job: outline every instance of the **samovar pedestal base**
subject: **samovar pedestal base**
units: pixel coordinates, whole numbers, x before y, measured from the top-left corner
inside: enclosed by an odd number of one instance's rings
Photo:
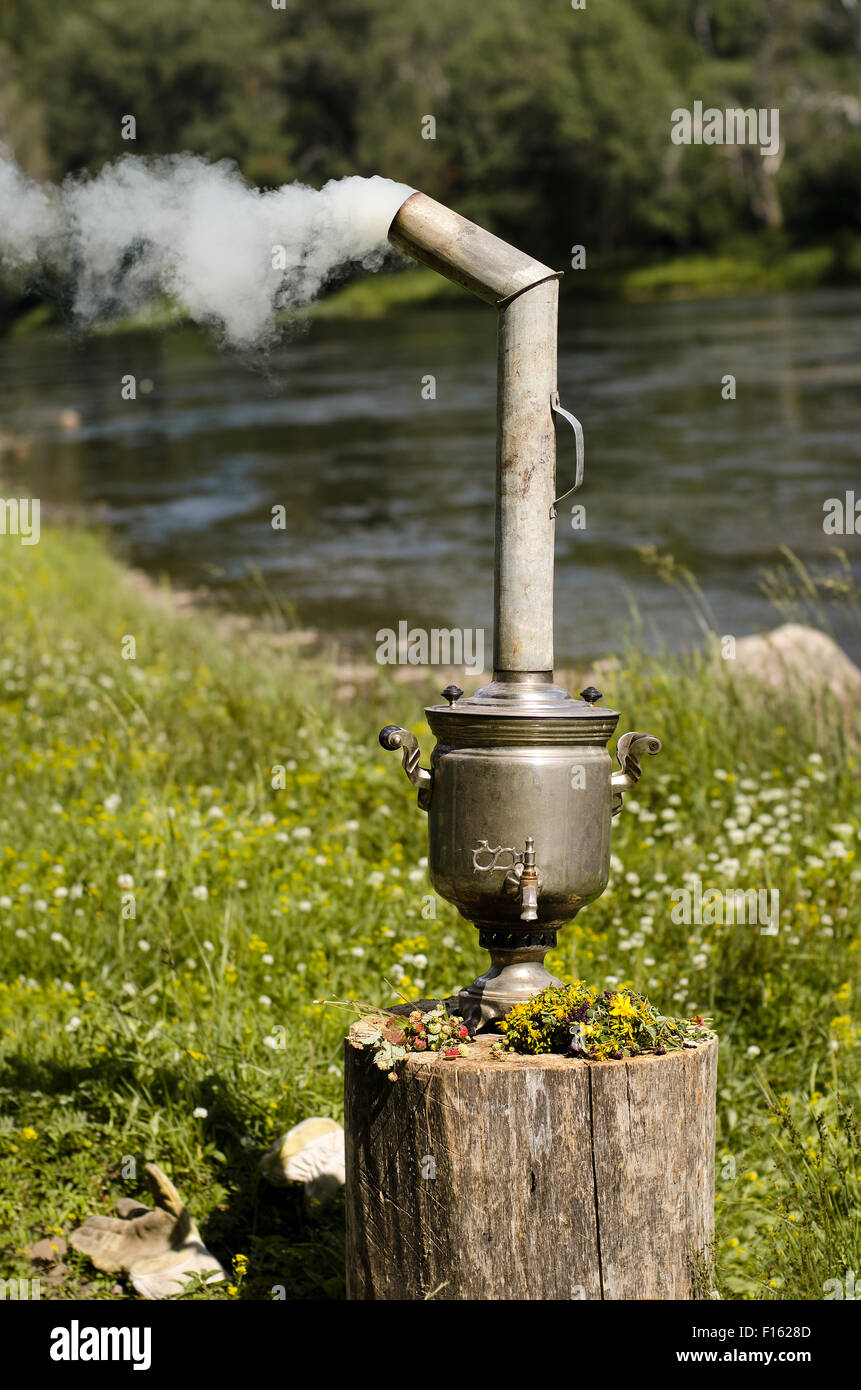
[[[459,1011],[470,1031],[475,1032],[481,1027],[503,1019],[515,1004],[527,1001],[549,986],[560,986],[563,982],[549,973],[543,963],[546,953],[556,945],[556,931],[552,929],[517,933],[507,929],[480,927],[480,945],[490,952],[492,966],[458,994]]]

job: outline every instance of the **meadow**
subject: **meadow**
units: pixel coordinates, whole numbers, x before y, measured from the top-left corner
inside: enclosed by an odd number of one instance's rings
[[[343,1202],[307,1210],[301,1191],[271,1189],[257,1172],[258,1159],[274,1138],[308,1115],[342,1116],[343,1012],[314,1000],[444,996],[484,967],[475,931],[441,900],[428,907],[424,823],[396,759],[380,752],[376,731],[387,721],[411,725],[430,752],[421,704],[437,697],[439,672],[422,689],[397,683],[386,673],[345,695],[325,655],[300,661],[281,614],[255,629],[153,603],[131,585],[101,537],[79,529],[44,529],[40,545],[0,544],[0,938],[0,1242],[3,1278],[33,1276],[26,1250],[36,1240],[59,1237],[121,1195],[144,1195],[143,1162],[157,1160],[183,1193],[210,1249],[234,1270],[233,1282],[187,1295],[214,1299],[343,1297]],[[742,691],[708,649],[677,658],[643,644],[602,677],[606,703],[624,710],[620,727],[652,730],[665,744],[614,825],[613,877],[606,894],[565,929],[547,965],[565,979],[636,986],[666,1013],[711,1016],[720,1037],[715,1271],[702,1293],[732,1299],[820,1299],[861,1265],[858,1098],[861,859],[857,711],[840,709],[823,680],[814,698]],[[698,880],[709,887],[780,890],[780,931],[765,935],[755,926],[675,923],[670,894]],[[68,1251],[44,1290],[57,1298],[115,1298],[115,1280]]]

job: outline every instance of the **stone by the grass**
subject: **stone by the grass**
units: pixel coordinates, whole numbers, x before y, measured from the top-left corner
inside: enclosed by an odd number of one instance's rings
[[[812,707],[819,707],[830,692],[844,708],[857,709],[861,703],[861,671],[832,639],[822,631],[800,624],[785,624],[771,631],[741,638],[737,641],[735,658],[722,663],[737,683],[740,692],[761,692],[763,687],[808,698]]]

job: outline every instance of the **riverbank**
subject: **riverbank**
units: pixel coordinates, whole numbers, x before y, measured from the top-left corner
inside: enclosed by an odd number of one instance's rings
[[[758,238],[741,238],[719,253],[689,253],[667,258],[610,261],[588,256],[583,270],[567,270],[561,283],[563,296],[634,302],[719,299],[727,297],[813,289],[827,285],[861,285],[861,238],[845,238],[839,242],[794,249],[779,235],[764,234]],[[296,318],[358,320],[383,318],[409,307],[464,302],[464,291],[430,270],[405,261],[403,266],[390,266],[387,271],[358,276],[296,313],[282,316],[285,324]],[[181,307],[161,297],[132,314],[96,325],[93,332],[104,334],[138,331],[164,331],[190,322]],[[50,303],[40,302],[10,310],[0,321],[0,331],[18,336],[34,334],[59,323],[58,311]]]
[[[206,1298],[269,1298],[276,1283],[293,1299],[342,1297],[342,1206],[309,1214],[298,1195],[261,1186],[256,1163],[273,1138],[310,1114],[341,1116],[343,1014],[314,1004],[319,997],[389,1003],[393,984],[408,997],[444,995],[482,967],[475,932],[439,899],[426,919],[425,824],[396,759],[381,754],[375,732],[387,721],[411,724],[430,753],[420,706],[440,684],[432,671],[423,690],[394,684],[382,670],[344,697],[330,660],[298,655],[286,625],[230,624],[132,584],[98,537],[70,526],[44,529],[38,546],[0,543],[0,728],[5,760],[0,795],[0,928],[4,946],[0,1003],[0,1200],[4,1277],[34,1275],[26,1250],[44,1237],[60,1244],[81,1219],[143,1189],[143,1161],[156,1160],[182,1191],[209,1247],[237,1276]],[[718,1128],[718,1283],[725,1298],[822,1298],[824,1282],[858,1259],[857,1148],[838,1099],[857,1090],[860,878],[857,764],[841,709],[820,691],[814,719],[808,696],[744,701],[701,653],[678,658],[654,651],[627,654],[606,689],[629,727],[655,731],[665,744],[614,826],[612,883],[606,894],[563,931],[549,966],[562,977],[640,986],[666,1013],[713,1015],[721,1040]],[[672,893],[700,882],[701,889],[760,888],[780,892],[780,931],[673,919]],[[44,1271],[43,1296],[117,1298],[113,1279],[66,1251]]]

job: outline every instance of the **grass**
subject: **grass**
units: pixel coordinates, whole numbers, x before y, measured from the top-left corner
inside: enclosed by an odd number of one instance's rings
[[[26,1247],[45,1236],[59,1237],[121,1195],[143,1195],[143,1162],[157,1160],[182,1191],[211,1249],[237,1272],[234,1282],[195,1297],[267,1299],[281,1285],[289,1298],[342,1298],[343,1205],[307,1212],[300,1193],[270,1189],[257,1174],[258,1157],[277,1135],[310,1114],[341,1116],[343,1014],[314,1005],[315,997],[391,1000],[389,980],[410,997],[443,995],[485,966],[474,932],[442,901],[426,921],[425,826],[396,759],[381,754],[375,736],[382,722],[410,723],[430,750],[418,692],[388,683],[346,702],[324,662],[299,668],[288,645],[154,607],[130,587],[99,537],[75,530],[44,529],[39,546],[0,543],[0,739],[4,751],[0,790],[0,1238],[3,1278],[33,1276]],[[725,1298],[823,1298],[827,1281],[861,1268],[856,1124],[861,885],[857,731],[823,689],[814,709],[790,698],[742,700],[705,653],[679,658],[641,649],[603,686],[628,728],[651,729],[665,744],[614,826],[613,878],[607,893],[564,930],[548,965],[562,977],[635,985],[666,1013],[713,1015],[720,1038],[716,1283]],[[672,922],[669,893],[690,875],[709,887],[778,887],[782,930],[770,937],[749,926],[684,926]],[[114,1281],[70,1251],[53,1296],[111,1298]]]

